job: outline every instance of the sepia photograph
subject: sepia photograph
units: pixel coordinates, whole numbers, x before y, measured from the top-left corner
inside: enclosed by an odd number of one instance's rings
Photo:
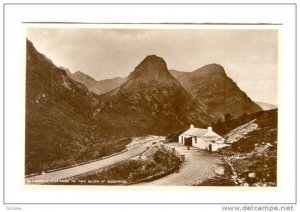
[[[279,30],[277,26],[241,27],[208,26],[196,27],[192,24],[178,25],[163,24],[149,25],[95,25],[91,26],[82,24],[57,25],[47,24],[31,25],[26,28],[26,33],[24,37],[26,69],[25,142],[25,166],[24,180],[26,185],[40,185],[147,186],[210,186],[277,187],[278,93]]]
[[[281,3],[199,2],[134,2],[129,3],[95,1],[87,2],[3,2],[3,73],[0,77],[3,82],[3,115],[2,169],[0,192],[2,202],[2,210],[32,212],[49,211],[119,211],[142,212],[165,211],[180,212],[188,210],[203,211],[297,211],[298,196],[298,152],[297,137],[298,127],[297,99],[299,92],[297,69],[298,54],[297,27],[298,20],[296,3],[290,0]]]

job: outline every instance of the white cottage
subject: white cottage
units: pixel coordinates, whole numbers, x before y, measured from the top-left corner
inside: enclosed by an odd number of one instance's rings
[[[211,152],[216,151],[221,148],[222,148],[229,145],[223,143],[226,140],[212,130],[212,127],[208,127],[207,129],[197,128],[195,128],[192,124],[189,129],[181,134],[179,137],[179,143],[188,146],[192,146],[197,147],[201,149],[207,150]]]

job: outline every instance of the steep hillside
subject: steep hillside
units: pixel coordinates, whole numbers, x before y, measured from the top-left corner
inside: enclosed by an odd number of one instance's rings
[[[31,42],[27,40],[26,71],[26,130],[25,169],[27,174],[49,170],[101,157],[122,150],[131,140],[131,136],[139,136],[152,134],[165,135],[187,128],[191,123],[204,128],[210,123],[221,124],[217,120],[229,112],[233,117],[240,114],[244,114],[248,112],[260,110],[258,106],[249,99],[225,73],[224,69],[217,65],[208,65],[194,72],[189,73],[174,71],[168,71],[166,63],[163,59],[154,55],[148,56],[134,69],[127,78],[117,78],[110,80],[97,81],[82,72],[71,73],[68,69],[57,67],[45,56],[37,51]],[[220,134],[228,132],[228,125],[218,128]],[[231,125],[241,124],[239,120]],[[227,116],[226,123],[228,123],[230,116]],[[103,93],[99,96],[95,93]]]
[[[64,70],[58,68],[46,57],[38,52],[30,41],[27,40],[26,71],[26,153],[25,151],[26,174],[58,167],[74,162],[74,159],[81,150],[89,145],[87,142],[91,139],[89,131],[89,124],[93,109],[93,107],[97,104],[97,100],[93,94],[82,84],[71,79]]]
[[[232,130],[242,125],[244,125],[250,122],[255,119],[256,120],[264,120],[268,121],[268,119],[271,119],[270,124],[272,124],[272,126],[276,126],[277,122],[277,109],[272,109],[274,110],[265,111],[261,111],[250,114],[243,114],[242,116],[235,118],[231,118],[226,120],[220,121],[213,123],[213,127],[214,131],[223,136],[224,136]]]
[[[214,130],[221,132],[225,138],[227,143],[230,143],[231,145],[220,150],[219,152],[222,156],[224,161],[224,165],[226,172],[223,174],[200,185],[223,185],[226,181],[226,185],[247,186],[277,186],[277,128],[278,114],[277,109],[275,110],[261,111],[234,119],[225,121],[214,126]]]
[[[165,134],[171,132],[187,127],[192,123],[196,123],[203,126],[216,119],[207,113],[192,97],[168,71],[165,61],[162,58],[152,55],[145,58],[128,77],[126,81],[118,88],[105,94],[101,95],[99,99],[100,103],[96,109],[95,120],[97,130],[95,132],[104,135],[129,135],[160,134]]]
[[[231,165],[236,174],[236,178],[235,181],[237,185],[264,186],[277,186],[277,110],[270,110],[265,112],[259,112],[253,123],[257,124],[257,128],[250,131],[239,139],[234,142],[231,146],[222,150],[221,153]],[[242,133],[244,129],[242,128],[234,131],[235,134]],[[229,139],[233,136],[232,131],[225,136]]]
[[[246,93],[243,92],[232,79],[227,76],[223,67],[219,65],[215,64],[210,64],[203,67],[192,72],[183,72],[173,71],[173,73],[177,78],[178,80],[187,91],[193,95],[193,97],[197,99],[207,106],[208,111],[215,116],[223,118],[226,113],[228,113],[235,117],[237,117],[245,113],[251,113],[262,110],[262,109],[249,98]]]

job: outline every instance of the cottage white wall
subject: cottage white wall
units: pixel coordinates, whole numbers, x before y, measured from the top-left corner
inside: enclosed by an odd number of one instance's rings
[[[184,144],[186,136],[185,134],[181,134],[179,137],[179,143]]]
[[[212,150],[213,152],[216,151],[221,148],[225,147],[227,145],[215,143],[212,143]],[[209,148],[206,149],[209,150]]]
[[[183,138],[183,134],[181,134],[178,138],[178,142],[181,144],[183,144],[184,139]]]
[[[193,139],[192,146],[193,146],[197,147],[201,149],[205,149],[205,141],[202,139],[198,137],[195,137],[195,139]]]
[[[178,143],[183,144],[184,144],[185,140],[185,138],[188,138],[192,136],[187,135],[183,133],[184,134],[181,134],[178,138]]]
[[[212,144],[212,151],[217,151],[218,150],[220,146],[217,144]]]
[[[214,152],[221,148],[226,147],[224,146],[228,146],[222,142],[224,142],[224,139],[221,140],[223,141],[216,141],[216,143],[213,143],[207,142],[200,138],[195,136],[196,137],[192,137],[192,146],[205,150],[209,151],[209,144],[213,145],[212,146],[211,150]],[[184,138],[187,138],[192,136],[183,133],[179,136],[178,137],[178,143],[183,144],[184,144]]]
[[[217,151],[219,147],[218,144],[207,142],[205,144],[205,148],[204,149],[208,151],[209,151],[209,145],[211,145],[211,150],[212,152]]]
[[[204,149],[208,151],[209,151],[209,145],[210,143],[209,142],[205,142],[205,148]]]
[[[194,146],[194,144],[198,143],[196,141],[196,137],[192,137],[192,146]]]

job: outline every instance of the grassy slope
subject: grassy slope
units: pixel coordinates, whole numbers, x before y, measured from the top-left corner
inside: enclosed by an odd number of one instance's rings
[[[244,184],[256,186],[276,186],[277,182],[277,110],[272,110],[268,111],[263,111],[243,116],[238,119],[229,120],[214,126],[214,130],[215,130],[224,136],[229,131],[254,119],[256,119],[255,123],[258,123],[258,128],[237,141],[230,146],[222,149],[219,153],[221,154],[224,159],[231,163],[237,174],[236,185],[244,185]],[[225,170],[227,170],[223,176],[219,176],[206,182],[200,185],[234,185],[232,177],[233,174],[231,169],[225,162]],[[256,173],[254,178],[249,177],[249,173]]]
[[[64,70],[57,67],[47,58],[36,50],[31,42],[27,40],[26,83],[26,115],[25,174],[40,173],[40,172],[63,167],[101,157],[123,150],[130,140],[109,139],[98,139],[92,132],[94,126],[92,119],[93,105],[97,103],[96,96],[92,93],[82,84],[71,79]]]

